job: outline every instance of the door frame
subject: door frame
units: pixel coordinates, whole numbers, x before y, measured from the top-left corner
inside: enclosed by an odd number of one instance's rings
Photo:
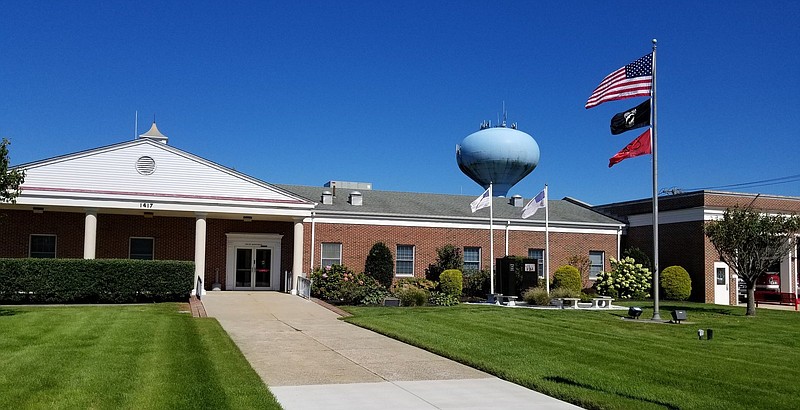
[[[247,233],[226,233],[226,289],[231,290],[280,290],[281,244],[283,235],[263,233],[259,234]],[[254,254],[257,249],[271,249],[270,287],[255,287],[255,282],[252,282],[252,286],[247,288],[239,288],[235,287],[236,262],[236,249],[247,248],[253,249]]]
[[[725,262],[714,262],[713,267],[713,274],[712,278],[714,285],[714,303],[716,304],[731,305],[730,289],[731,285],[730,268]],[[722,291],[722,285],[717,285],[717,270],[721,268],[725,270],[725,289]]]

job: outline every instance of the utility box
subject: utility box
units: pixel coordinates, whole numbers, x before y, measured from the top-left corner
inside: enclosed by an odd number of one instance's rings
[[[521,259],[512,257],[504,257],[496,260],[495,287],[495,292],[508,296],[521,296],[522,292],[529,288],[538,286],[538,259],[525,258]]]

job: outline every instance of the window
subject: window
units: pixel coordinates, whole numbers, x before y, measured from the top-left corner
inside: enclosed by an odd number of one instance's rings
[[[589,280],[596,280],[598,274],[604,270],[604,252],[600,251],[590,251],[589,254],[590,263],[589,276]]]
[[[56,235],[31,235],[30,238],[29,257],[33,258],[56,258]]]
[[[130,237],[129,259],[150,260],[154,259],[154,238],[140,238]]]
[[[481,266],[480,262],[481,256],[481,247],[465,247],[463,255],[464,266],[464,271],[476,271],[480,270]]]
[[[414,272],[414,245],[397,245],[396,258],[396,276],[413,276]]]
[[[322,243],[321,262],[321,267],[326,267],[334,265],[341,265],[342,263],[341,259],[342,253],[342,243]]]
[[[538,259],[537,267],[538,275],[539,279],[545,279],[544,258],[544,249],[534,249],[532,248],[528,250],[528,258],[534,259]]]

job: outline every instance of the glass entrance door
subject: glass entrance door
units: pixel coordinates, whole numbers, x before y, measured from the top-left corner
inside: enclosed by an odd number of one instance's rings
[[[235,253],[235,289],[262,289],[266,290],[271,288],[272,262],[272,250],[267,248],[236,248]]]
[[[236,248],[236,261],[235,270],[236,268],[235,285],[236,288],[252,288],[252,272],[253,264],[252,255],[253,253],[251,248]]]
[[[271,253],[271,249],[256,249],[255,256],[255,288],[269,288],[271,285],[271,268],[272,262]]]

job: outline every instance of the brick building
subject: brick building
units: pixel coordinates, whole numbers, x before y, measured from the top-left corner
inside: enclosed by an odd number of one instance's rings
[[[738,303],[737,288],[737,278],[730,274],[727,264],[720,261],[719,254],[704,233],[705,223],[721,217],[727,208],[748,206],[770,214],[800,214],[800,198],[794,197],[714,191],[697,191],[659,198],[659,264],[661,269],[674,265],[680,265],[688,271],[692,280],[692,300],[726,305]],[[596,206],[594,209],[628,223],[626,233],[623,237],[624,248],[635,245],[653,257],[652,199],[644,199]],[[780,292],[794,293],[798,292],[798,256],[800,249],[799,244],[775,270],[781,277]]]
[[[371,185],[342,183],[316,187],[271,184],[170,146],[154,124],[149,131],[134,140],[21,165],[27,176],[16,204],[1,204],[0,211],[8,216],[0,222],[0,257],[119,258],[194,260],[197,276],[209,291],[216,282],[224,290],[287,290],[289,274],[305,275],[314,268],[335,263],[345,264],[355,271],[362,271],[369,249],[378,241],[386,243],[396,257],[396,276],[423,276],[425,267],[436,259],[436,249],[449,243],[463,250],[468,268],[488,269],[490,261],[488,207],[473,214],[470,209],[471,196],[394,192],[371,190]],[[591,274],[610,268],[609,257],[618,257],[624,224],[571,199],[549,201],[550,271],[554,270],[573,255],[583,255],[591,259]],[[541,211],[528,219],[520,219],[523,197],[493,199],[495,258],[512,255],[542,258],[545,246],[545,212]]]

